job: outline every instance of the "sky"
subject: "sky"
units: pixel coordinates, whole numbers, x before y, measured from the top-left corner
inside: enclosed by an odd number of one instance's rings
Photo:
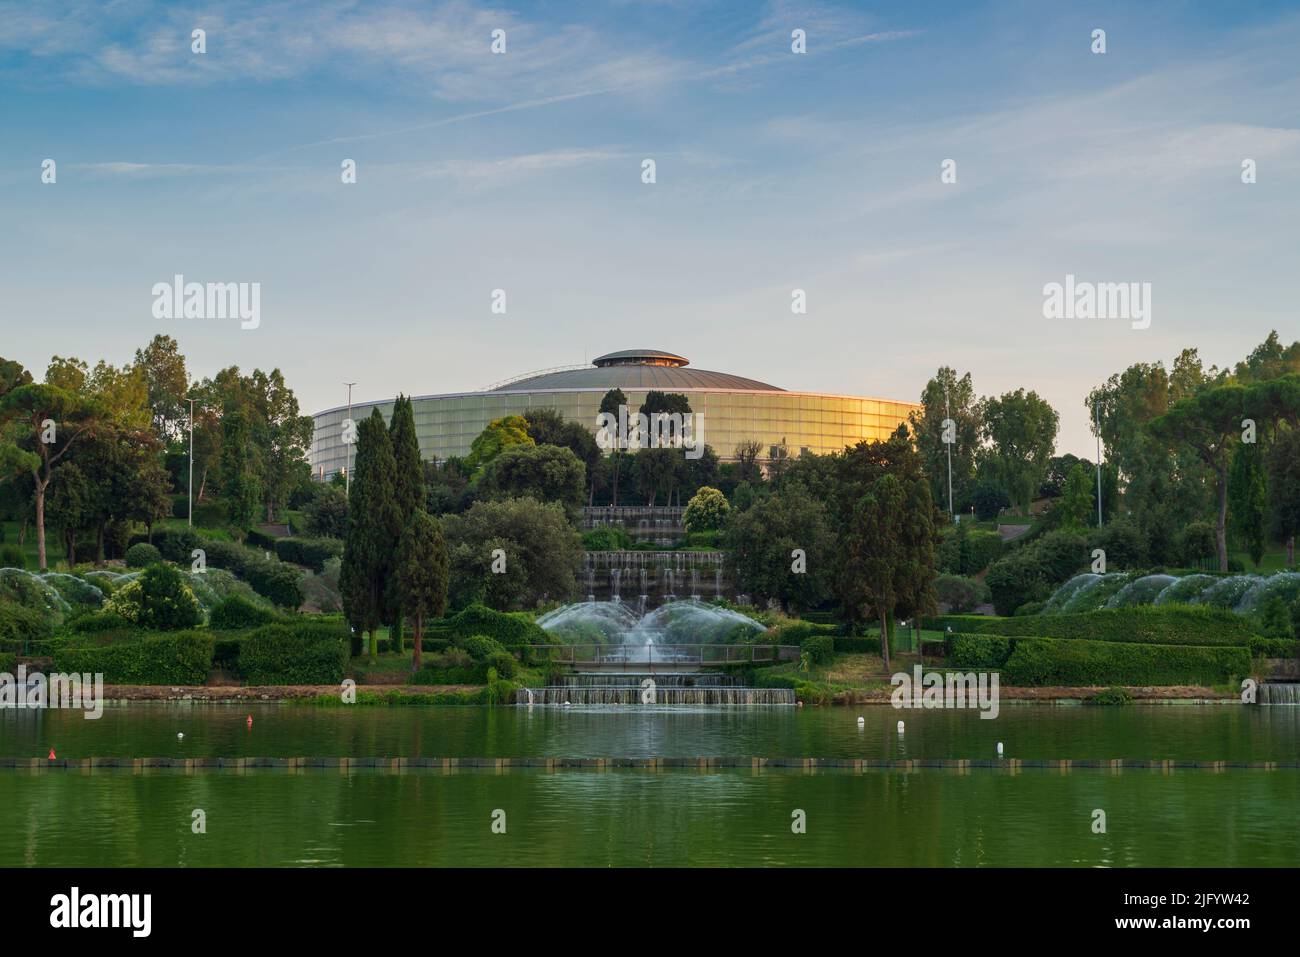
[[[1232,365],[1275,328],[1287,342],[1299,337],[1300,265],[1300,3],[844,3],[641,0],[570,3],[371,2],[71,3],[0,3],[0,353],[41,374],[53,354],[124,364],[157,333],[175,336],[198,378],[229,365],[282,369],[306,413],[343,404],[349,380],[356,400],[474,390],[527,371],[582,363],[619,348],[656,348],[687,356],[694,365],[802,390],[915,399],[941,364],[970,372],[979,395],[1032,388],[1061,413],[1060,450],[1093,457],[1085,394],[1116,371],[1196,347],[1207,364]],[[157,318],[154,286],[180,273],[187,281],[259,283],[261,308],[256,329],[226,318]],[[1089,282],[1151,283],[1151,320],[1044,317],[1044,286],[1070,275]],[[791,313],[792,290],[805,290],[807,313]],[[205,30],[206,53],[192,52],[193,29]],[[792,53],[792,30],[806,35],[806,53]],[[1256,182],[1242,183],[1244,160],[1255,160]],[[505,53],[492,53],[493,31],[504,30]],[[505,314],[491,311],[496,289],[505,290]],[[644,160],[655,161],[655,183],[642,182]],[[42,182],[44,160],[55,160],[55,182]],[[1096,29],[1105,30],[1105,53],[1092,52]],[[941,181],[944,161],[955,163],[956,182]],[[346,160],[355,162],[356,183],[342,182]]]

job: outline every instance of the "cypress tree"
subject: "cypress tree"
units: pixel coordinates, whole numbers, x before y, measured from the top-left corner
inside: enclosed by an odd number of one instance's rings
[[[348,529],[340,576],[340,584],[346,617],[355,632],[369,632],[369,652],[372,659],[377,652],[377,629],[386,616],[387,586],[401,527],[401,520],[394,497],[395,464],[390,436],[382,417],[376,408],[368,418],[359,423],[357,451],[349,505]]]
[[[415,629],[412,671],[420,670],[424,625],[428,620],[442,616],[446,607],[449,578],[449,557],[440,522],[420,509],[414,515],[404,531],[399,544],[393,582],[399,606],[404,613],[412,617]]]
[[[399,518],[399,528],[404,532],[425,507],[426,499],[423,470],[415,427],[412,402],[408,397],[399,395],[395,401],[389,428],[395,463],[393,475],[393,494]],[[389,649],[401,654],[403,642],[403,607],[397,593],[395,580],[389,584],[385,621],[389,624]]]

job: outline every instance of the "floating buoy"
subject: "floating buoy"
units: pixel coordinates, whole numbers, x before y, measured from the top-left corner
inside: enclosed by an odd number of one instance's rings
[[[1003,742],[998,742],[996,748],[998,756],[1003,754]]]
[[[857,724],[860,728],[865,725],[865,719],[862,715],[857,718]]]
[[[798,708],[802,708],[804,707],[804,703],[802,700],[798,700],[800,701],[797,701],[797,706]]]
[[[253,723],[253,719],[250,713],[247,717],[246,722],[247,727],[251,729]]]
[[[570,706],[571,704],[569,700],[565,700],[563,703],[566,707]]]
[[[49,751],[48,758],[50,760],[55,760],[56,758],[55,750],[52,746]]]
[[[897,723],[897,733],[902,735],[905,731],[905,724],[903,720],[899,720]]]
[[[184,736],[185,735],[181,732],[177,732],[177,738],[178,740],[182,740]]]

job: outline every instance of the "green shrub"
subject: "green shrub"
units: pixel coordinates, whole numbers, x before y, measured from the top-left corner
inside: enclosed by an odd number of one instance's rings
[[[349,659],[349,633],[346,627],[335,624],[304,623],[300,624],[270,624],[257,629],[243,641],[239,654],[239,668],[250,685],[287,684],[337,684],[342,681]]]
[[[192,528],[155,530],[152,539],[152,545],[158,549],[162,559],[187,566],[192,560],[192,553],[195,548],[200,547],[200,538]],[[145,541],[144,536],[133,536],[131,547]]]
[[[1041,685],[1077,686],[1117,684],[1136,685],[1219,684],[1249,674],[1251,665],[1249,651],[1244,647],[1142,644],[1080,639],[1060,640],[1041,638],[1017,638],[1012,643],[1012,651],[1001,671],[1003,680],[1014,685]]]
[[[192,590],[178,571],[171,565],[160,563],[149,567],[136,579],[114,593],[105,606],[105,610],[121,617],[146,630],[181,630],[191,628],[201,623],[202,615],[199,604]]]
[[[70,622],[68,628],[75,633],[92,633],[116,630],[128,630],[132,628],[133,623],[120,614],[111,610],[101,610],[81,615]]]
[[[992,635],[967,634],[954,634],[948,643],[947,652],[950,665],[958,668],[971,669],[997,669],[1004,665],[1011,653],[1011,642],[1009,638]]]
[[[260,606],[246,598],[237,594],[233,594],[221,599],[213,606],[209,616],[209,627],[214,629],[231,630],[254,628],[279,621],[281,616],[271,609]]]
[[[486,664],[490,670],[495,670],[500,678],[506,680],[512,679],[516,673],[517,665],[516,660],[510,652],[503,650],[489,655]]]
[[[837,626],[811,622],[806,620],[793,620],[778,627],[772,640],[779,644],[788,645],[800,645],[810,638],[819,635],[834,635]]]
[[[1179,645],[1247,645],[1254,633],[1250,621],[1227,610],[1198,606],[1160,605],[1103,609],[1085,613],[1006,618],[986,616],[942,616],[926,620],[925,626],[935,630],[1016,636]]]
[[[805,640],[802,645],[803,651],[807,653],[812,664],[825,664],[832,660],[835,652],[835,638],[828,635],[818,635]]]
[[[26,556],[23,550],[18,546],[9,544],[0,546],[0,567],[7,567],[21,569],[25,569],[27,564]]]
[[[1043,610],[1046,603],[1042,601],[1032,601],[1019,606],[1014,613],[1014,617],[1021,617],[1039,615]]]
[[[1256,636],[1250,639],[1249,645],[1252,656],[1256,657],[1277,658],[1292,658],[1300,656],[1300,641],[1284,638],[1273,638]]]
[[[314,571],[319,572],[323,570],[325,562],[332,558],[341,558],[344,548],[343,540],[333,538],[308,538],[286,537],[275,540],[274,547],[275,553],[281,561],[309,567]]]
[[[212,662],[214,667],[219,666],[229,671],[239,671],[239,659],[243,643],[248,638],[248,633],[241,631],[224,632],[215,630],[212,634],[214,644]]]
[[[602,525],[582,535],[582,548],[587,551],[600,551],[625,550],[632,547],[632,540],[624,525]]]
[[[99,644],[88,638],[81,644],[57,646],[53,655],[53,670],[57,672],[103,673],[105,682],[111,684],[201,685],[207,678],[213,655],[212,635],[202,631],[180,631],[170,633],[128,637]]]
[[[989,599],[989,588],[981,581],[959,575],[945,574],[937,577],[935,581],[935,589],[937,600],[941,603],[947,605],[950,611],[959,613],[971,611]]]
[[[37,611],[9,601],[0,601],[0,649],[17,653],[29,653],[33,642],[43,642],[49,638],[53,629],[49,618]]]
[[[468,638],[477,635],[493,638],[509,649],[523,645],[551,643],[550,637],[527,614],[499,612],[480,604],[471,604],[453,616],[431,623],[426,630],[426,637],[445,638],[463,643]]]
[[[1126,688],[1112,687],[1099,692],[1087,701],[1091,704],[1106,706],[1114,706],[1131,704],[1134,699],[1130,692]]]
[[[125,556],[126,565],[131,568],[143,569],[151,565],[163,562],[163,556],[158,548],[146,542],[138,542],[127,549]]]
[[[999,615],[1010,615],[1018,607],[1030,601],[1046,600],[1050,595],[1052,586],[1047,577],[1045,568],[1028,549],[1023,549],[998,560],[991,565],[985,579],[994,606]]]
[[[15,672],[16,668],[17,654],[5,652],[0,652],[0,672],[11,674]]]

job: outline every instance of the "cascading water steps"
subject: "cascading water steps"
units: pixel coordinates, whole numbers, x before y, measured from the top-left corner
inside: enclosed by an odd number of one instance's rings
[[[694,674],[619,675],[577,674],[557,676],[547,687],[525,689],[516,700],[521,705],[620,706],[775,706],[796,704],[792,689],[756,688],[745,686],[732,675],[699,673]]]

